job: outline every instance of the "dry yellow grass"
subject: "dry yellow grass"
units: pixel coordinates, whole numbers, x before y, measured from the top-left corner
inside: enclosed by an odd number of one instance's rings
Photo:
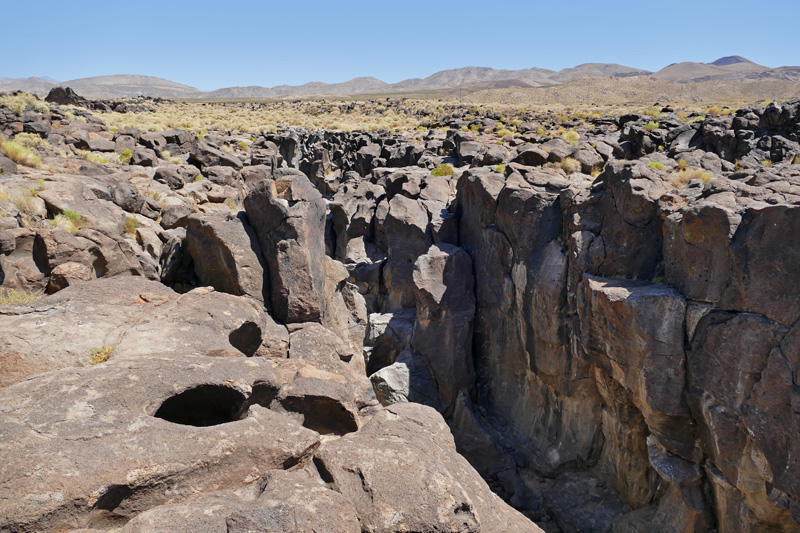
[[[44,294],[43,291],[24,291],[11,288],[0,288],[0,305],[22,303],[32,303],[42,298]]]
[[[173,101],[154,104],[155,112],[111,113],[99,115],[110,129],[132,127],[150,131],[161,131],[178,128],[187,130],[202,136],[212,131],[257,133],[267,131],[277,131],[278,127],[287,126],[346,131],[359,130],[407,130],[416,129],[422,121],[415,111],[423,109],[434,114],[443,112],[443,107],[436,102],[422,101],[406,101],[398,106],[390,106],[375,102],[313,101],[314,100],[285,102],[235,102],[215,101],[211,102],[195,101],[189,102]]]
[[[710,181],[713,177],[710,173],[701,169],[685,169],[678,172],[676,177],[672,181],[673,185],[678,188],[680,188],[686,185],[693,180],[698,179],[706,183]]]
[[[35,154],[28,148],[17,142],[11,140],[0,138],[0,147],[5,153],[8,158],[17,163],[26,166],[34,168],[38,168],[42,166],[42,161],[40,157]]]

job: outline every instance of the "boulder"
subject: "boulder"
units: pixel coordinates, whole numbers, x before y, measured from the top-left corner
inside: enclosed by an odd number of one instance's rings
[[[324,234],[326,210],[324,200],[304,175],[292,174],[272,180],[259,182],[246,196],[244,205],[249,223],[255,229],[269,273],[272,309],[275,317],[283,323],[318,321],[322,318],[325,261]]]
[[[226,214],[218,213],[197,214],[189,217],[186,228],[185,250],[193,259],[194,270],[200,283],[204,285],[213,286],[216,290],[239,296],[246,295],[268,306],[270,304],[268,279],[258,239],[244,212]]]

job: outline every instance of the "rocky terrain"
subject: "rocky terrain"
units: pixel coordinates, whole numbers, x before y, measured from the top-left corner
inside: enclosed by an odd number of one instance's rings
[[[0,528],[4,531],[500,531],[800,531],[800,100],[689,115],[662,106],[616,116],[567,116],[518,110],[513,119],[490,110],[450,105],[420,119],[419,130],[336,131],[296,127],[264,132],[109,129],[104,105],[46,103],[24,95],[8,95],[0,114],[0,436]]]

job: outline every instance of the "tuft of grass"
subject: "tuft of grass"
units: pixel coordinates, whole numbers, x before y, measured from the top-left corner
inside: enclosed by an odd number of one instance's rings
[[[17,142],[0,138],[0,148],[5,152],[7,157],[13,161],[19,164],[33,168],[39,168],[42,164],[41,158],[33,153],[30,149]]]
[[[471,124],[468,129],[474,133],[478,133],[480,129],[480,125],[476,123],[475,124]]]
[[[512,132],[506,128],[502,128],[496,132],[497,136],[502,137],[504,137],[508,135],[512,135]]]
[[[545,129],[540,127],[540,128],[537,129],[536,134],[539,135],[544,135],[547,133]]]
[[[590,174],[593,178],[597,178],[602,172],[602,167],[600,166],[597,166],[593,167]]]
[[[495,171],[501,174],[505,174],[506,166],[505,164],[500,164],[495,167]]]
[[[796,155],[793,159],[792,164],[795,165],[800,165],[800,155]]]
[[[120,162],[124,165],[128,165],[133,154],[133,150],[131,149],[126,149],[121,152],[119,156]]]
[[[106,362],[111,357],[117,347],[105,344],[99,348],[90,348],[89,355],[89,365],[95,365],[100,364]]]
[[[236,206],[234,201],[230,198],[228,198],[225,203],[229,209],[234,210],[236,209]]]
[[[105,164],[109,162],[109,160],[103,157],[97,155],[89,151],[79,150],[77,154],[79,158],[98,164]]]
[[[706,183],[712,180],[712,175],[708,172],[704,171],[701,169],[688,169],[679,171],[677,176],[672,181],[673,185],[678,188],[683,187],[693,180],[698,179]]]
[[[9,197],[7,192],[1,184],[0,186],[0,201],[8,201]]]
[[[84,225],[84,221],[81,216],[81,215],[76,212],[66,208],[62,213],[57,215],[52,219],[51,224],[53,226],[62,229],[71,233],[75,233],[78,229]]]
[[[433,176],[438,177],[453,175],[454,174],[454,170],[452,166],[448,164],[441,164],[434,168],[431,172]]]
[[[9,195],[9,199],[17,208],[19,212],[29,217],[35,216],[37,210],[37,206],[34,199],[38,193],[38,189],[23,188],[21,191],[16,191]]]
[[[581,168],[581,163],[577,160],[571,157],[567,157],[561,162],[560,166],[563,171],[568,175],[573,173],[580,172]]]
[[[169,160],[171,157],[171,153],[167,150],[162,150],[159,154],[159,158],[165,160]]]
[[[715,116],[725,115],[729,114],[730,111],[722,108],[721,106],[709,106],[706,111],[706,115]]]
[[[469,131],[469,128],[466,126],[461,126],[460,129],[462,131]]]
[[[651,131],[659,127],[659,123],[654,121],[649,121],[644,127],[643,125],[643,129],[647,131]]]
[[[203,174],[198,174],[193,180],[193,182],[197,182],[202,180],[205,178],[201,175]]]
[[[772,168],[773,166],[773,164],[771,160],[763,160],[762,162],[761,160],[761,165],[765,168]]]
[[[571,144],[576,144],[580,138],[580,134],[577,132],[573,130],[568,130],[570,131],[567,131],[562,134],[562,138]]]
[[[131,235],[134,235],[136,230],[140,227],[140,223],[136,217],[128,215],[125,219],[123,226],[123,233]]]
[[[660,118],[662,114],[661,111],[656,108],[649,108],[642,111],[642,114],[653,117],[654,118]]]
[[[241,141],[237,143],[237,146],[242,150],[247,150],[249,146],[247,142]]]
[[[686,160],[684,159],[680,159],[678,162],[677,166],[678,170],[685,170],[688,168],[688,164]]]
[[[651,162],[646,165],[650,168],[652,168],[660,171],[664,171],[665,168],[664,165],[658,162]]]
[[[37,301],[42,298],[44,294],[43,291],[23,291],[11,288],[2,288],[0,291],[0,305],[23,303],[32,303]]]

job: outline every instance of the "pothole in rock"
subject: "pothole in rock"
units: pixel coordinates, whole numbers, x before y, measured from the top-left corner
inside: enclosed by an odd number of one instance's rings
[[[207,385],[198,386],[171,397],[164,401],[156,412],[155,417],[177,424],[201,427],[213,426],[240,420],[246,416],[246,411],[243,409],[246,399],[242,393],[232,388],[220,385]]]

